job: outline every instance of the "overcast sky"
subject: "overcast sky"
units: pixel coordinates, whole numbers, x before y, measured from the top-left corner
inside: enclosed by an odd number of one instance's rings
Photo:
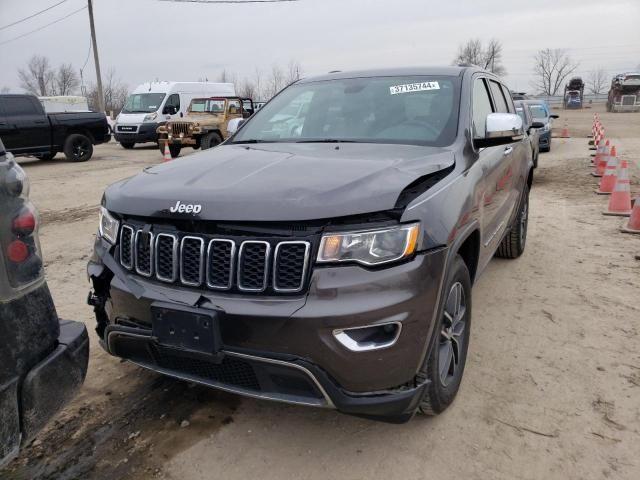
[[[116,68],[118,77],[131,88],[144,81],[155,80],[193,81],[206,77],[213,81],[222,69],[249,76],[258,68],[266,73],[274,63],[285,65],[293,58],[302,64],[305,76],[337,69],[344,70],[380,66],[450,64],[460,44],[469,38],[496,39],[503,41],[507,83],[515,90],[530,90],[532,57],[541,48],[565,48],[580,65],[577,72],[585,77],[590,70],[601,67],[610,75],[636,69],[640,63],[640,0],[510,0],[452,0],[435,2],[428,0],[300,0],[296,2],[236,5],[216,4],[176,3],[157,0],[93,0],[102,74],[110,68]],[[68,63],[79,69],[87,57],[90,41],[88,15],[86,9],[38,32],[11,40],[56,20],[86,5],[86,0],[68,0],[40,15],[8,28],[2,27],[52,5],[61,0],[0,0],[0,88],[9,87],[12,92],[21,92],[17,71],[35,54],[47,56],[53,65]],[[84,82],[94,82],[93,57],[89,57]]]

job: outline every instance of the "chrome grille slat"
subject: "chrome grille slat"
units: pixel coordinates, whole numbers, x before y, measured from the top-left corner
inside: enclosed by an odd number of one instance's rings
[[[133,252],[134,236],[134,232],[133,228],[127,225],[123,225],[122,227],[120,239],[120,261],[122,265],[126,268],[130,270],[133,268]]]
[[[191,286],[199,286],[202,284],[203,276],[204,244],[204,238],[193,236],[184,236],[181,241],[180,248],[180,258],[179,263],[180,267],[180,279],[183,284]],[[197,278],[194,279],[194,273],[187,263],[198,263],[197,274]],[[193,250],[194,244],[199,244],[195,247],[199,250]],[[187,255],[193,258],[186,258]]]
[[[266,290],[267,286],[269,261],[271,245],[265,241],[243,241],[239,249],[237,267],[237,283],[239,291],[254,292],[262,292]],[[264,247],[264,264],[260,265],[253,261],[245,263],[247,255],[245,251],[248,248],[254,248],[260,246]],[[263,269],[262,279],[259,284],[257,279],[254,281],[249,281],[248,276],[256,277],[260,276],[260,269]],[[250,256],[258,258],[262,256],[259,249],[249,254]]]
[[[277,244],[274,255],[273,262],[273,287],[275,291],[280,292],[292,293],[301,291],[303,287],[309,262],[310,247],[310,243],[305,241],[285,241]],[[280,258],[284,247],[285,253],[289,254],[286,250],[290,247],[296,246],[301,246],[304,248],[303,253],[299,251],[291,252],[296,256],[303,255],[303,261],[301,262],[296,258],[292,258],[288,260]],[[283,270],[294,270],[287,273],[289,279],[284,279]],[[294,283],[298,276],[299,280],[296,285]]]
[[[159,233],[156,238],[155,251],[155,266],[156,278],[161,281],[171,283],[175,282],[177,280],[178,268],[178,251],[179,243],[177,235],[163,233]],[[165,258],[167,251],[166,239],[171,240],[170,253],[169,258]],[[171,272],[170,275],[165,275],[165,271],[169,264]]]
[[[119,243],[120,261],[123,267],[145,277],[169,284],[173,283],[210,290],[255,293],[268,292],[279,294],[292,294],[300,292],[305,288],[310,267],[312,243],[306,240],[248,240],[225,238],[217,238],[212,235],[191,234],[169,231],[149,231],[141,226],[124,224],[121,228]]]
[[[233,240],[223,239],[212,239],[209,243],[207,251],[206,277],[207,287],[220,290],[228,290],[232,288],[233,284],[233,277],[235,258],[236,245]],[[224,248],[224,251],[218,253],[220,247]],[[227,258],[226,248],[229,248],[228,259]],[[223,281],[226,276],[227,282]]]

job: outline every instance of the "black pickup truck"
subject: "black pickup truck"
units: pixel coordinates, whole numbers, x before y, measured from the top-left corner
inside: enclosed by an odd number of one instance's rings
[[[9,153],[5,152],[0,140],[0,478],[5,478],[1,470],[18,452],[20,446],[29,442],[61,408],[67,404],[84,381],[88,365],[89,341],[85,325],[80,322],[59,319],[44,276],[43,261],[38,239],[38,216],[28,197],[29,185],[24,172]]]
[[[0,136],[7,150],[15,155],[32,155],[42,159],[51,159],[59,152],[63,152],[69,161],[82,162],[91,159],[94,145],[110,141],[110,132],[108,123],[103,113],[85,112],[46,113],[36,96],[15,94],[0,95]]]

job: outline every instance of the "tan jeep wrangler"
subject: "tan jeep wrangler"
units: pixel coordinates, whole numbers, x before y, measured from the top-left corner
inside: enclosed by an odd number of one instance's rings
[[[239,118],[248,118],[254,111],[253,101],[249,98],[231,97],[210,97],[206,98],[194,98],[189,105],[186,116],[178,120],[172,120],[157,128],[158,138],[158,144],[161,152],[164,152],[165,145],[168,141],[171,157],[176,158],[184,146],[206,149],[216,146],[227,138],[230,134],[228,127],[230,121]]]

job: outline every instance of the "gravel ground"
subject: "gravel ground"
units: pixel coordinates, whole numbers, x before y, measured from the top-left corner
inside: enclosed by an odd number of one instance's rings
[[[97,208],[104,188],[115,180],[139,172],[144,166],[162,161],[156,146],[126,151],[114,143],[97,147],[93,160],[83,164],[67,163],[62,157],[46,162],[22,160],[32,182],[32,197],[42,213],[41,235],[48,281],[61,317],[85,321],[92,334],[92,350],[87,380],[79,395],[0,476],[9,479],[182,479],[382,478],[603,479],[640,479],[640,261],[640,236],[620,234],[621,218],[602,216],[607,199],[594,194],[586,139],[594,110],[560,112],[557,128],[567,123],[573,138],[553,140],[552,153],[541,155],[531,195],[531,215],[527,251],[518,261],[493,260],[474,288],[474,317],[467,367],[459,396],[452,408],[437,418],[416,418],[408,424],[396,426],[345,416],[334,412],[247,399],[160,377],[103,353],[93,332],[94,318],[85,301],[88,287],[85,270],[97,225]],[[640,193],[640,114],[609,114],[597,109],[620,155],[631,162],[632,189]]]

